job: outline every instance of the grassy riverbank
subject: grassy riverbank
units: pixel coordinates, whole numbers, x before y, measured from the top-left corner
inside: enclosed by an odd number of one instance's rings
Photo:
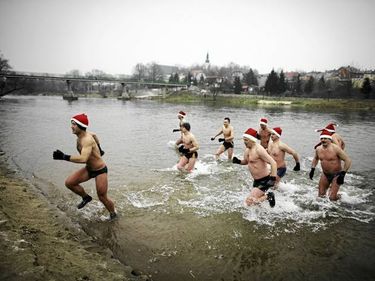
[[[54,206],[50,205],[34,186],[24,180],[17,178],[15,172],[11,171],[0,161],[0,247],[1,251],[0,264],[0,280],[62,280],[116,280],[120,281],[131,280],[146,280],[145,276],[133,276],[131,267],[122,264],[112,257],[112,252],[96,244],[93,239],[71,223],[69,219]]]
[[[286,97],[270,97],[258,95],[259,96],[249,95],[228,95],[218,94],[215,99],[211,94],[205,96],[194,94],[188,91],[181,91],[165,96],[161,100],[165,102],[178,103],[189,103],[193,104],[208,103],[218,103],[236,107],[259,106],[266,106],[275,107],[273,106],[299,107],[309,109],[342,109],[349,110],[347,109],[360,110],[375,110],[375,100],[344,99],[331,99]]]

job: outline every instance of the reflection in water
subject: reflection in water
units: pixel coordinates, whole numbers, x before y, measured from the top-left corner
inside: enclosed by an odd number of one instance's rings
[[[374,124],[374,113],[340,112],[315,112],[289,108],[228,108],[221,105],[173,105],[147,101],[121,102],[109,99],[81,99],[77,102],[69,104],[59,98],[51,97],[6,97],[0,101],[0,146],[10,163],[17,166],[23,173],[37,183],[47,197],[101,243],[111,248],[120,260],[150,274],[154,280],[232,280],[267,279],[312,279],[335,280],[364,279],[374,275],[373,262],[375,255],[373,236],[374,228],[373,185],[375,176],[374,163],[375,151],[368,146],[375,137],[375,132],[369,130]],[[281,126],[283,130],[283,140],[297,150],[301,157],[301,172],[292,171],[293,159],[288,157],[288,171],[276,193],[276,208],[270,208],[267,202],[252,208],[244,207],[243,202],[253,183],[245,166],[231,165],[223,155],[220,161],[214,161],[214,154],[220,143],[210,141],[210,137],[217,132],[226,116],[230,117],[235,131],[235,155],[242,158],[243,150],[242,133],[249,127],[258,128],[259,117],[268,117],[272,127]],[[93,182],[84,183],[85,188],[96,199],[79,212],[75,207],[80,200],[63,186],[65,178],[80,165],[52,160],[52,151],[58,148],[69,154],[75,153],[75,136],[70,133],[69,118],[79,112],[86,112],[90,120],[90,130],[98,133],[109,169],[110,196],[115,200],[119,218],[115,223],[107,222],[108,214],[97,199]],[[353,168],[345,179],[346,183],[341,190],[342,199],[336,203],[317,196],[319,168],[313,182],[307,178],[315,145],[320,135],[313,131],[331,121],[339,122],[338,132],[345,138],[348,154],[353,158]],[[173,145],[179,135],[171,131],[178,124],[177,115],[178,110],[184,110],[201,147],[196,168],[191,174],[181,174],[176,168],[178,158]],[[364,258],[363,251],[369,256]]]

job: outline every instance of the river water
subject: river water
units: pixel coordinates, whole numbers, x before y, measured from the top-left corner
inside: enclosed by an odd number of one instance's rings
[[[24,176],[35,184],[49,201],[69,216],[98,242],[110,248],[119,260],[151,276],[153,280],[375,280],[375,210],[374,206],[375,150],[371,144],[375,138],[375,112],[319,111],[281,107],[263,107],[235,108],[209,102],[199,105],[177,105],[148,100],[120,101],[113,99],[82,98],[70,104],[59,97],[7,96],[0,99],[0,149],[5,152],[4,158]],[[223,154],[221,161],[215,161],[213,154],[220,144],[209,140],[220,129],[224,117],[230,117],[235,131],[235,155],[242,158],[244,147],[241,136],[248,127],[257,128],[260,117],[267,117],[272,127],[281,126],[283,130],[282,140],[297,151],[301,158],[301,172],[293,172],[293,157],[287,156],[288,170],[277,192],[275,208],[270,208],[267,202],[257,207],[247,208],[242,204],[253,183],[246,166],[231,165]],[[86,112],[90,120],[89,129],[97,133],[105,153],[104,157],[109,169],[109,195],[115,202],[120,218],[114,222],[107,221],[108,214],[97,199],[93,180],[83,185],[95,199],[82,210],[75,209],[80,199],[64,187],[64,179],[81,165],[51,159],[53,150],[59,149],[68,154],[74,154],[76,137],[70,131],[70,117],[81,112]],[[318,168],[313,182],[307,178],[313,154],[313,146],[319,141],[319,134],[313,131],[334,120],[339,124],[338,131],[345,139],[347,146],[346,151],[354,162],[340,191],[342,198],[338,203],[317,197]],[[182,174],[176,170],[177,156],[173,144],[179,135],[171,131],[178,126],[177,113],[180,109],[186,111],[194,134],[200,144],[199,159],[192,174]]]

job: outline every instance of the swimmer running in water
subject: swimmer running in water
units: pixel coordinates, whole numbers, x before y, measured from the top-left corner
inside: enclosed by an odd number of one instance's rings
[[[328,189],[330,189],[328,194],[330,200],[335,201],[339,199],[340,197],[338,193],[340,186],[344,183],[344,179],[347,172],[351,166],[351,160],[347,154],[337,145],[332,142],[332,133],[326,130],[322,130],[320,137],[321,145],[315,149],[315,155],[313,159],[311,169],[308,177],[312,180],[314,175],[315,169],[320,160],[322,171],[321,176],[319,182],[319,197],[325,197]],[[344,161],[344,166],[342,169],[341,161]]]
[[[222,146],[221,144],[215,155],[216,160],[218,160],[221,154],[227,151],[228,155],[228,160],[231,160],[233,156],[233,151],[234,145],[233,141],[234,137],[234,131],[232,125],[230,125],[230,118],[225,116],[223,125],[219,132],[213,137],[212,136],[211,141],[215,140],[216,137],[222,134],[223,134],[224,138],[219,138],[218,140],[219,142],[223,142]]]
[[[243,134],[243,140],[246,148],[245,150],[243,159],[241,160],[236,157],[233,157],[232,163],[243,165],[247,165],[251,175],[254,179],[253,186],[248,197],[246,199],[245,203],[249,206],[260,203],[266,200],[268,200],[271,207],[275,207],[275,197],[273,192],[266,193],[269,188],[275,186],[277,166],[276,162],[267,152],[264,147],[257,143],[257,131],[251,128],[250,128]],[[269,172],[268,164],[271,164],[271,172]]]
[[[198,155],[199,145],[194,135],[190,132],[190,128],[191,128],[189,123],[184,123],[181,125],[182,139],[182,144],[179,148],[179,150],[181,154],[179,163],[178,163],[177,167],[180,171],[184,171],[191,172],[194,168]]]
[[[92,178],[95,178],[96,188],[97,194],[99,199],[110,213],[110,219],[114,219],[117,215],[115,211],[114,203],[107,197],[108,184],[108,180],[107,176],[108,170],[105,163],[101,157],[105,153],[101,149],[97,142],[98,140],[95,134],[90,133],[86,131],[89,123],[87,115],[83,114],[79,114],[71,118],[71,125],[72,133],[77,136],[77,149],[80,155],[69,155],[65,154],[59,150],[53,151],[53,160],[65,160],[70,162],[86,164],[86,166],[75,172],[66,179],[65,186],[78,195],[82,197],[82,200],[77,207],[79,209],[83,208],[88,203],[92,200],[92,197],[86,193],[84,189],[80,184],[87,181]]]
[[[277,164],[277,173],[275,187],[276,189],[281,179],[286,173],[287,169],[285,159],[285,154],[287,153],[292,155],[296,163],[293,169],[295,171],[300,171],[300,162],[299,157],[296,151],[291,148],[285,143],[280,141],[281,133],[282,135],[282,130],[280,127],[272,128],[271,138],[272,142],[269,142],[267,151],[276,162]]]

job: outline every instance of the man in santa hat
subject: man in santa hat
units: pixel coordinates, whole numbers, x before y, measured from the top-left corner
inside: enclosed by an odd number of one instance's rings
[[[243,165],[247,165],[251,175],[254,179],[253,186],[248,197],[247,197],[245,202],[248,206],[260,203],[267,199],[271,207],[275,207],[275,199],[273,191],[266,193],[269,188],[275,186],[277,166],[276,162],[267,152],[264,147],[257,143],[257,131],[251,128],[250,128],[243,134],[243,138],[246,149],[245,150],[243,159],[241,160],[236,157],[233,157],[232,163]],[[271,172],[269,171],[268,164],[271,164]]]
[[[87,181],[92,178],[95,178],[97,194],[99,199],[110,213],[111,220],[117,216],[115,210],[114,203],[107,197],[108,183],[107,175],[108,171],[106,164],[101,157],[104,153],[100,148],[100,147],[91,133],[86,131],[89,123],[88,118],[86,114],[79,114],[71,117],[71,125],[72,133],[77,136],[77,149],[79,153],[78,155],[68,155],[59,150],[53,151],[53,160],[64,160],[75,163],[81,163],[87,165],[75,172],[66,179],[65,184],[68,188],[78,195],[82,197],[82,200],[77,207],[79,209],[83,208],[88,203],[92,200],[92,197],[86,193],[84,189],[80,184]]]
[[[271,136],[272,131],[269,129],[268,124],[268,119],[264,117],[260,119],[259,128],[258,134],[257,137],[260,141],[260,144],[266,149],[268,148],[268,144]]]
[[[279,126],[272,129],[271,138],[272,142],[269,142],[268,149],[267,151],[276,162],[277,164],[277,175],[276,180],[275,187],[277,187],[281,179],[286,173],[287,167],[286,168],[285,155],[287,153],[292,155],[296,163],[293,169],[295,171],[300,171],[300,164],[299,157],[296,151],[291,148],[285,143],[280,141],[282,130]]]
[[[345,143],[342,137],[337,133],[336,128],[339,125],[335,123],[330,123],[325,127],[326,128],[314,130],[317,132],[321,132],[321,131],[325,130],[331,133],[332,138],[332,142],[336,144],[344,150],[345,148]],[[320,143],[318,143],[315,147],[315,148],[322,144]]]
[[[312,161],[311,169],[308,177],[312,180],[314,175],[315,169],[320,160],[322,171],[321,176],[319,182],[319,191],[318,195],[321,197],[325,197],[328,189],[330,189],[328,194],[330,200],[334,201],[339,199],[338,193],[340,186],[344,183],[344,179],[347,172],[351,166],[351,160],[347,154],[337,145],[332,142],[332,133],[326,130],[322,130],[320,137],[321,145],[315,149],[315,155]],[[344,161],[344,167],[342,167],[341,161]]]

